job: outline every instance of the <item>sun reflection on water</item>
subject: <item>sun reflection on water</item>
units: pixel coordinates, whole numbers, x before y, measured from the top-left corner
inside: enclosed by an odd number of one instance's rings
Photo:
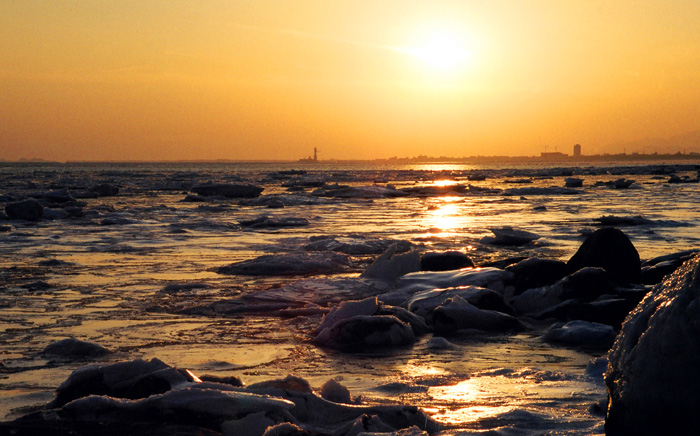
[[[429,387],[428,393],[435,403],[442,407],[426,409],[437,421],[450,424],[460,424],[473,422],[487,418],[491,418],[515,409],[513,403],[507,404],[504,399],[493,398],[498,390],[505,388],[502,384],[503,380],[499,380],[498,386],[489,386],[491,381],[481,378],[464,380],[454,385]],[[518,391],[518,386],[510,386],[512,391]],[[515,392],[510,392],[510,396]]]

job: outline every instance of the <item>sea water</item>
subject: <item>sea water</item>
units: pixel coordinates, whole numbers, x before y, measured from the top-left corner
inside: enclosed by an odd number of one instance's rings
[[[196,374],[235,375],[248,383],[294,374],[308,379],[315,388],[334,377],[364,404],[408,404],[420,406],[445,427],[444,434],[469,434],[491,429],[506,434],[603,434],[601,408],[606,396],[602,378],[605,350],[559,348],[542,342],[537,334],[491,335],[472,333],[448,337],[455,347],[439,351],[428,349],[429,334],[410,347],[342,352],[317,347],[309,341],[321,315],[286,318],[268,306],[272,302],[293,307],[313,303],[328,307],[356,296],[350,283],[393,241],[423,252],[457,250],[468,254],[477,266],[514,258],[537,256],[567,261],[588,234],[600,227],[602,216],[612,220],[629,236],[643,260],[700,246],[699,183],[667,183],[673,174],[690,181],[697,178],[697,166],[686,163],[609,164],[399,165],[351,164],[5,164],[0,164],[0,203],[64,188],[76,193],[103,182],[121,188],[116,196],[84,199],[83,217],[32,222],[0,220],[0,354],[0,418],[13,419],[52,399],[54,389],[75,369],[90,362],[41,355],[44,346],[68,336],[96,342],[115,352],[99,362],[158,357],[170,365],[187,368]],[[300,276],[219,274],[218,267],[266,255],[294,256],[330,239],[356,248],[344,254],[348,261],[341,270]],[[215,198],[207,201],[186,201],[192,185],[209,181],[217,183],[251,183],[265,188],[257,200]],[[541,238],[519,247],[490,246],[491,229],[506,226],[535,233]],[[290,227],[252,228],[240,224],[262,216],[304,224]],[[373,186],[393,189],[420,188],[403,197],[370,194]],[[334,184],[369,188],[335,196],[325,195]],[[583,178],[583,187],[563,189],[566,177]],[[614,180],[635,180],[626,189],[615,189]],[[274,199],[285,206],[270,208],[265,200]],[[468,187],[452,192],[450,186]]]

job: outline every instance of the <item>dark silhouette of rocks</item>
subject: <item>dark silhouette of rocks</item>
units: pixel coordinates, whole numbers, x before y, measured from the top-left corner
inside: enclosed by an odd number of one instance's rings
[[[424,253],[421,257],[421,271],[445,271],[458,269],[475,266],[471,258],[462,252],[456,251],[448,251],[444,252],[432,252]]]
[[[191,191],[197,194],[205,197],[214,196],[219,196],[227,198],[254,198],[260,195],[264,188],[258,186],[246,184],[216,184],[208,182],[208,183],[198,184],[192,187]]]
[[[641,283],[641,262],[637,250],[627,236],[617,228],[603,228],[596,231],[587,238],[567,263],[573,271],[586,267],[599,267],[605,269],[613,279],[621,283]]]
[[[36,199],[27,199],[22,201],[12,202],[5,205],[5,212],[10,219],[20,219],[28,221],[35,221],[41,218],[44,212],[44,208]]]
[[[609,354],[609,364],[605,379],[609,394],[609,404],[605,426],[606,434],[610,436],[625,435],[700,434],[700,395],[700,374],[697,370],[700,365],[700,257],[695,256],[653,289],[632,312],[625,322]]]
[[[550,285],[567,276],[571,271],[570,267],[565,263],[557,260],[532,257],[504,268],[514,274],[513,281],[516,291],[521,292],[528,289]]]

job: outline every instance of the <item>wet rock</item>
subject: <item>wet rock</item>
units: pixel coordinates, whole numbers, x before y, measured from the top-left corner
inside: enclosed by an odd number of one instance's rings
[[[641,271],[642,283],[651,285],[659,283],[665,276],[672,273],[685,262],[693,257],[700,252],[700,250],[695,249],[693,250],[688,250],[651,259],[643,262]]]
[[[540,238],[540,236],[534,233],[506,226],[504,227],[488,229],[496,236],[482,238],[482,242],[488,244],[506,246],[522,246]]]
[[[433,313],[433,327],[436,332],[441,333],[453,333],[458,330],[467,329],[475,329],[490,332],[509,332],[525,330],[525,326],[517,319],[511,316],[501,312],[480,309],[472,305],[460,297],[456,296],[446,301],[445,304],[435,309]]]
[[[103,184],[98,184],[91,187],[90,190],[95,193],[100,197],[116,196],[119,192],[120,188],[114,185],[107,183],[101,183]]]
[[[336,403],[343,403],[348,404],[352,403],[352,401],[349,390],[344,386],[334,379],[330,379],[322,385],[320,392],[321,397],[329,401]]]
[[[575,320],[564,324],[559,323],[554,325],[543,335],[542,340],[548,343],[579,347],[587,347],[607,350],[612,344],[615,339],[616,333],[615,329],[611,326],[603,324],[579,320]]]
[[[475,266],[471,258],[462,252],[456,251],[448,251],[444,252],[432,252],[424,253],[421,257],[421,271],[442,271],[455,270]]]
[[[432,322],[432,315],[435,310],[446,303],[450,299],[454,297],[460,297],[478,308],[488,310],[496,310],[506,313],[512,311],[505,303],[502,295],[492,290],[474,286],[464,286],[460,287],[441,289],[435,289],[419,292],[409,299],[407,304],[408,310],[425,319],[429,322]]]
[[[287,276],[321,274],[333,274],[343,271],[348,265],[348,260],[346,256],[336,253],[294,253],[283,255],[265,255],[252,259],[234,263],[216,269],[221,274],[230,274],[260,276]]]
[[[700,434],[700,398],[697,394],[700,389],[700,373],[694,369],[700,367],[700,257],[696,256],[654,288],[632,312],[623,325],[609,354],[609,366],[605,378],[610,400],[605,425],[606,434],[611,436],[634,434],[644,435],[661,434]]]
[[[35,221],[42,217],[45,208],[35,199],[27,199],[22,201],[12,202],[5,205],[5,212],[10,219],[20,219],[28,221]]]
[[[513,278],[512,283],[518,293],[528,289],[550,285],[570,274],[571,270],[567,264],[557,260],[532,257],[517,263],[517,264],[506,267],[506,270],[513,273]]]
[[[140,399],[130,400],[105,396],[92,396],[75,400],[62,407],[58,413],[60,418],[88,421],[123,421],[170,422],[194,425],[221,431],[233,428],[240,432],[250,428],[257,422],[269,420],[268,426],[293,419],[288,411],[295,406],[292,402],[279,398],[275,398],[244,392],[238,392],[199,388],[195,384]],[[266,427],[253,434],[262,434]],[[245,419],[253,414],[253,418]]]
[[[443,337],[439,336],[435,336],[430,339],[426,345],[427,349],[432,351],[452,349],[455,348],[455,345]]]
[[[415,335],[411,327],[394,316],[368,316],[360,315],[338,321],[332,327],[324,329],[314,338],[313,342],[320,345],[343,349],[362,349],[367,347],[408,345],[416,341]]]
[[[96,343],[87,341],[82,341],[75,338],[69,338],[57,341],[50,344],[45,347],[42,352],[44,354],[52,355],[69,358],[89,358],[100,357],[111,353],[110,350]]]
[[[370,265],[360,276],[362,278],[369,278],[382,280],[389,283],[394,283],[400,277],[412,272],[420,271],[420,254],[415,250],[408,253],[400,254],[396,254],[397,248],[397,244],[392,244],[389,248]]]
[[[609,275],[603,270],[599,268],[584,268],[560,280],[553,285],[530,289],[512,298],[509,302],[518,314],[537,314],[540,318],[544,316],[542,312],[552,308],[568,300],[575,300],[579,302],[590,302],[605,294],[616,294],[616,284],[609,279]]]
[[[245,184],[215,184],[210,182],[193,186],[190,190],[195,193],[204,197],[219,196],[227,198],[254,198],[260,195],[264,188],[258,186]]]
[[[187,377],[158,359],[147,361],[137,359],[132,361],[120,362],[112,364],[94,364],[77,369],[56,389],[56,397],[49,407],[55,408],[60,407],[76,399],[93,395],[106,395],[110,397],[131,399],[142,398],[168,391],[174,386],[188,381]]]
[[[513,273],[496,268],[475,268],[441,272],[416,272],[404,275],[398,280],[398,292],[406,295],[406,300],[416,293],[422,291],[436,289],[442,289],[466,286],[475,286],[487,288],[500,292],[504,291],[513,277]]]
[[[42,216],[43,219],[52,220],[60,220],[65,219],[71,217],[70,213],[63,209],[55,208],[44,208],[44,212]]]
[[[599,267],[605,269],[613,279],[621,283],[639,283],[641,279],[641,264],[638,252],[627,236],[617,228],[603,228],[596,231],[587,238],[567,263],[570,268],[575,271],[585,267]]]
[[[583,179],[571,177],[569,177],[564,179],[566,188],[575,188],[582,187],[583,185]]]
[[[253,384],[251,384],[248,388],[253,390],[260,389],[273,389],[299,392],[312,393],[312,389],[308,381],[300,377],[289,375],[283,379],[279,379],[269,380]]]
[[[75,198],[71,194],[68,189],[64,189],[54,190],[38,194],[36,196],[45,200],[49,203],[54,203],[56,204],[61,203],[65,203],[75,201]]]

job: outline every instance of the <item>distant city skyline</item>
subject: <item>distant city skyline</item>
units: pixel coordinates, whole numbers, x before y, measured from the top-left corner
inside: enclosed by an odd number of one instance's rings
[[[618,153],[685,153],[700,152],[700,1],[644,2],[464,1],[310,1],[302,3],[275,0],[252,2],[215,0],[200,2],[164,0],[105,2],[0,1],[0,160],[41,159],[58,161],[291,160],[307,158],[317,146],[323,160],[380,159],[395,156],[537,156],[546,150],[572,153],[573,144],[582,144],[583,154]]]

